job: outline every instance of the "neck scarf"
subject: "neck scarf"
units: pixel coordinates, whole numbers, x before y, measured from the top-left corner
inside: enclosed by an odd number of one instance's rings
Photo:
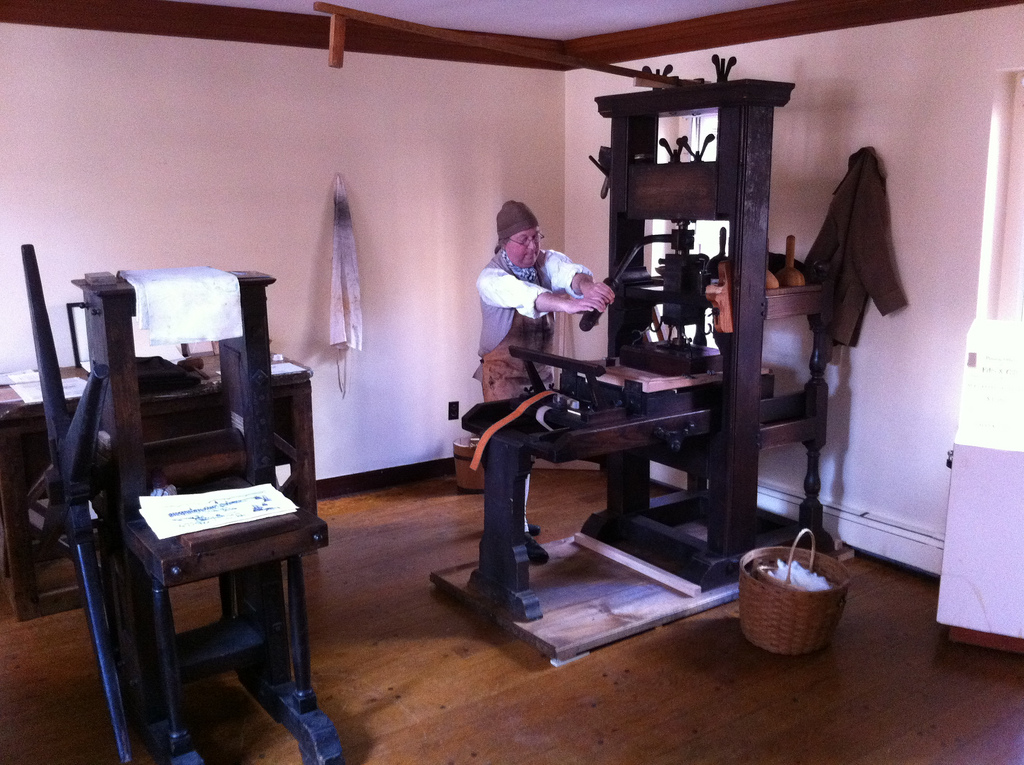
[[[536,269],[532,267],[524,268],[516,266],[509,258],[504,250],[502,250],[501,257],[503,262],[513,274],[520,280],[536,284],[538,280]]]

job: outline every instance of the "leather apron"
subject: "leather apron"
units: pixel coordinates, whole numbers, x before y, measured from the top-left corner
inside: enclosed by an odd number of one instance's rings
[[[537,318],[528,318],[515,311],[511,328],[499,345],[482,358],[482,384],[484,401],[488,402],[520,397],[531,384],[524,361],[511,357],[509,347],[516,346],[551,354],[553,345],[554,329],[553,314],[549,313]],[[548,366],[538,365],[537,369],[546,386],[552,386],[554,378],[553,370]]]

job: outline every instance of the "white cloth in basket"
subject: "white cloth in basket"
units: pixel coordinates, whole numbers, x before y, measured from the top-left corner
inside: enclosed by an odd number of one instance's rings
[[[779,559],[775,570],[771,570],[767,572],[772,577],[786,584],[787,574],[789,578],[789,585],[803,590],[812,591],[828,590],[831,586],[827,579],[805,568],[797,561],[792,561],[792,570],[791,574],[789,564]]]

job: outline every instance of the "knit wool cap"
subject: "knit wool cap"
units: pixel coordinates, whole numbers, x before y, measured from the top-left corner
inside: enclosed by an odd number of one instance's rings
[[[518,233],[525,230],[539,227],[538,220],[526,204],[513,200],[504,203],[497,216],[497,235],[499,240],[505,240]]]

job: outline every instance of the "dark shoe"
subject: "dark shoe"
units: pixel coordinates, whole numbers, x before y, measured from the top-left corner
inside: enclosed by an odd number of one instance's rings
[[[531,523],[527,523],[528,532],[530,536],[535,537],[539,535],[541,531],[539,526]]]
[[[528,557],[532,563],[543,564],[549,560],[549,554],[538,542],[528,535],[525,539],[525,545]]]

